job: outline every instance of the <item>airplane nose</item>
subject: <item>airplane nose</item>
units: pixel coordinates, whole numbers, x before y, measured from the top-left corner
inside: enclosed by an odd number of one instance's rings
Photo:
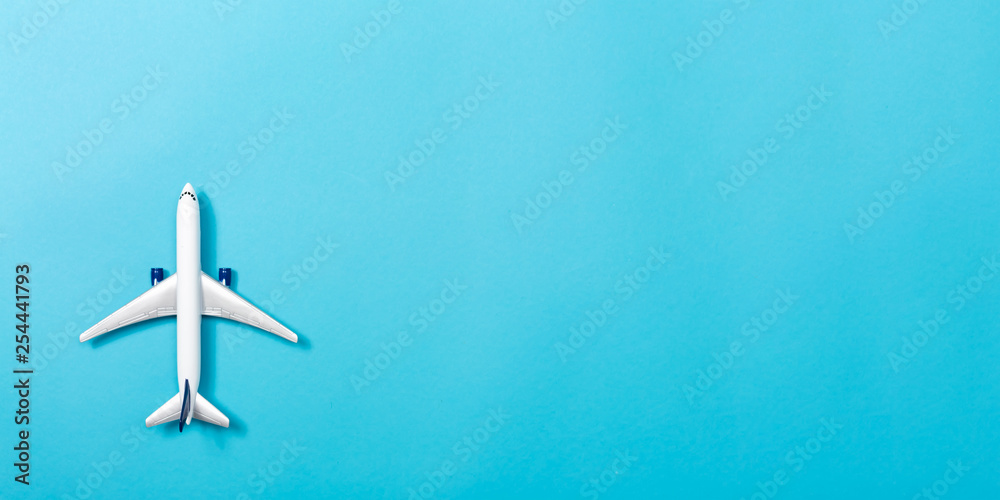
[[[188,195],[190,195],[190,199],[197,201],[195,193],[195,189],[193,187],[190,183],[186,183],[184,187],[180,196],[181,199],[185,198]]]

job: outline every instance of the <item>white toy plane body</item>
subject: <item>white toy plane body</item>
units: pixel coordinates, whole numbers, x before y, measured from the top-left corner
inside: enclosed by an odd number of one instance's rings
[[[157,283],[157,268],[152,271],[153,287],[80,335],[81,342],[131,324],[153,318],[177,315],[177,371],[179,392],[145,420],[147,428],[178,419],[180,431],[194,418],[224,427],[229,427],[229,419],[198,393],[201,370],[201,320],[203,315],[228,318],[269,332],[296,343],[297,335],[228,288],[228,269],[224,269],[227,283],[223,284],[202,272],[200,257],[200,209],[192,184],[186,184],[180,196],[177,211],[177,269],[175,274]],[[158,277],[162,280],[162,268]]]

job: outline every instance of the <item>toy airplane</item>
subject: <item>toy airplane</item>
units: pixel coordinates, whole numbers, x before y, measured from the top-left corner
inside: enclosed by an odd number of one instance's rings
[[[269,332],[297,343],[297,335],[229,289],[232,271],[228,268],[219,268],[219,282],[201,271],[200,249],[200,208],[193,187],[188,183],[184,187],[179,199],[177,211],[177,273],[164,280],[162,268],[153,268],[150,273],[153,287],[80,335],[82,342],[125,326],[149,319],[177,315],[177,360],[179,392],[145,420],[147,428],[179,419],[180,432],[194,418],[223,427],[229,427],[229,419],[198,393],[201,367],[201,320],[203,315],[228,318]]]

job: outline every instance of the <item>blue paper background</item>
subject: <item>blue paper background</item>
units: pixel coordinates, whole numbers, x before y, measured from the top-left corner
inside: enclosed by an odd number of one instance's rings
[[[706,2],[408,2],[240,2],[100,2],[6,1],[0,9],[0,160],[5,195],[0,198],[4,327],[0,497],[7,498],[416,498],[723,498],[907,498],[945,486],[949,498],[990,498],[998,488],[1000,420],[997,317],[1000,283],[984,265],[1000,253],[997,165],[999,6],[978,1]],[[77,334],[146,289],[150,266],[175,271],[175,201],[185,181],[196,185],[202,205],[205,271],[234,267],[236,290],[302,335],[298,345],[227,322],[204,320],[203,393],[234,421],[230,430],[197,423],[180,435],[172,424],[146,430],[143,419],[176,392],[174,321],[150,321],[81,346]],[[13,266],[31,264],[31,486],[14,483]],[[734,192],[722,196],[719,184],[769,140],[777,147]],[[861,235],[845,231],[894,184],[903,189]],[[624,283],[649,261],[651,247],[671,255],[639,288]],[[437,137],[433,151],[401,182],[391,181],[403,155],[415,158]],[[587,338],[572,334],[605,304],[615,311]],[[907,162],[936,144],[940,147],[918,180]],[[929,339],[916,332],[941,309],[949,320]],[[446,279],[468,288],[440,311]],[[795,297],[783,315],[769,312],[780,292]],[[311,262],[320,240],[337,244],[328,259]],[[89,153],[66,171],[67,147]],[[441,312],[424,329],[420,308]],[[774,324],[755,336],[752,323],[763,319]],[[809,118],[788,129],[787,113]],[[402,331],[410,345],[393,347]]]

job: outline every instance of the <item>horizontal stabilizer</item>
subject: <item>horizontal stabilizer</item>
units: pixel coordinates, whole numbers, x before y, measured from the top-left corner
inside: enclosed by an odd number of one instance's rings
[[[229,419],[211,404],[209,401],[199,394],[197,394],[195,399],[194,410],[194,418],[219,426],[229,428]]]
[[[146,419],[146,427],[152,427],[164,423],[178,420],[181,412],[181,394],[179,393],[169,400]]]
[[[205,398],[197,393],[193,399],[193,418],[219,426],[228,428],[230,423],[229,419]],[[165,423],[178,420],[181,414],[182,408],[182,395],[178,393],[152,414],[146,420],[146,426],[151,427]]]

